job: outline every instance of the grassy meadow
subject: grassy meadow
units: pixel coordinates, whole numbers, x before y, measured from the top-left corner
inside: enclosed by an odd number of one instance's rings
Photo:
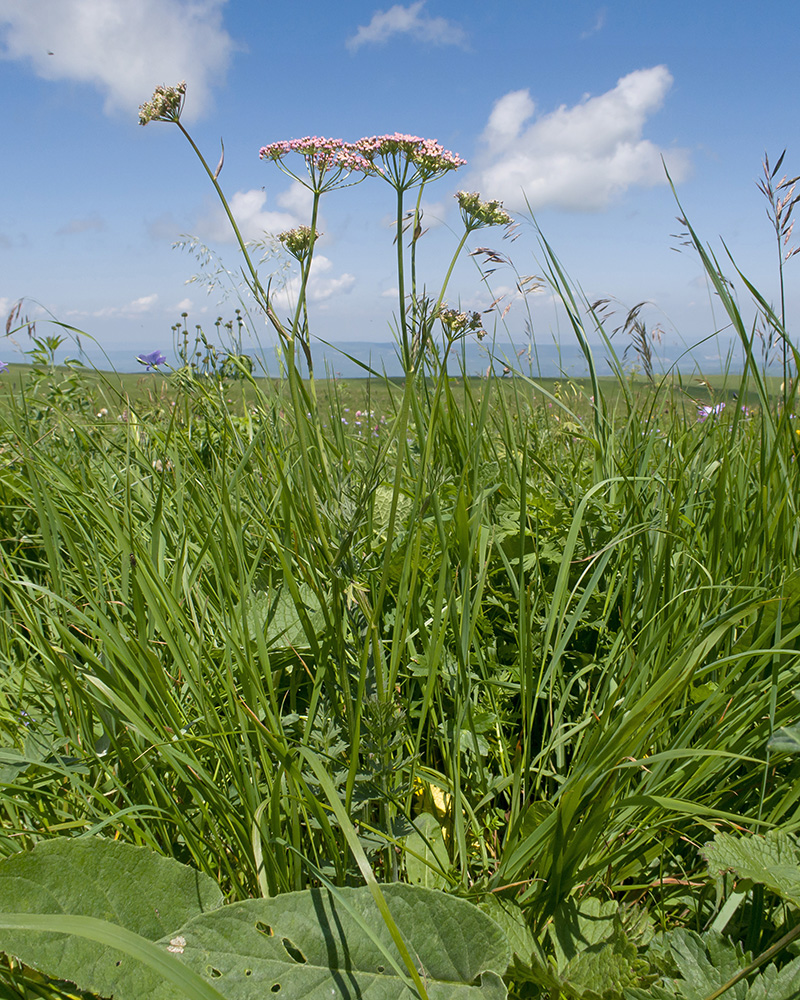
[[[761,406],[733,403],[699,421],[697,400],[669,384],[617,384],[592,405],[589,380],[533,387],[527,379],[453,379],[440,372],[405,386],[327,383],[304,401],[319,417],[292,408],[284,385],[261,379],[214,380],[187,370],[129,378],[34,367],[8,378],[2,413],[2,499],[0,849],[8,856],[47,838],[101,835],[148,847],[212,876],[230,901],[362,881],[342,820],[330,810],[336,796],[379,882],[411,881],[480,902],[507,901],[546,954],[549,929],[567,906],[598,899],[638,922],[639,946],[676,925],[702,931],[718,918],[726,900],[707,873],[701,850],[720,832],[794,831],[800,786],[797,757],[770,749],[770,739],[797,720],[799,600],[797,428],[757,377],[737,394],[765,391]],[[781,900],[757,886],[742,895],[726,926],[752,950],[764,949],[785,926]],[[35,996],[24,972],[7,970],[9,996]],[[522,996],[546,990],[529,971],[511,983]],[[323,785],[304,751],[326,770]]]
[[[280,380],[256,378],[240,354],[209,370],[186,356],[177,368],[125,376],[52,365],[53,343],[35,339],[31,364],[0,375],[0,950],[0,997],[84,996],[246,998],[281,992],[283,980],[226,971],[238,934],[195,955],[191,936],[133,921],[127,908],[188,870],[222,913],[306,914],[310,923],[273,935],[274,915],[252,925],[306,976],[314,965],[305,936],[327,899],[347,917],[336,933],[326,923],[318,986],[282,990],[288,996],[468,996],[626,999],[800,996],[800,851],[796,839],[800,793],[800,511],[800,406],[794,381],[764,375],[754,334],[713,257],[689,230],[712,287],[740,340],[744,374],[702,381],[655,374],[644,327],[631,328],[643,374],[635,377],[617,360],[612,378],[598,376],[584,326],[601,320],[573,291],[545,242],[545,270],[588,360],[587,379],[448,376],[448,356],[465,336],[485,335],[479,319],[417,296],[403,241],[397,241],[400,297],[397,332],[403,379],[336,382],[300,374],[311,336],[301,294],[293,322],[279,322],[253,268],[247,281],[254,301],[281,336],[287,370]],[[408,166],[418,187],[455,164],[396,135],[333,168],[330,150],[291,148],[308,159],[315,210],[326,183],[380,155],[397,194],[397,230],[404,228]],[[788,374],[798,366],[781,314],[751,288],[752,303]],[[466,232],[509,221],[500,206],[459,193]],[[307,281],[314,242],[313,226],[281,235]],[[154,97],[149,119],[181,124],[179,87]],[[458,975],[435,958],[451,954],[460,927],[477,962]],[[165,976],[151,990],[118,972],[122,953]],[[362,985],[358,951],[369,940],[387,957]],[[434,916],[424,936],[402,917],[406,903]],[[378,910],[359,911],[362,889]],[[351,945],[334,955],[337,932]]]

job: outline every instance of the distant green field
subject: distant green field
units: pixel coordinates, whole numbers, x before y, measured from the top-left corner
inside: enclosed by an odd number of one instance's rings
[[[81,373],[82,384],[89,393],[96,412],[104,407],[119,414],[128,405],[152,404],[155,400],[168,401],[176,398],[177,393],[166,372],[119,372],[83,369]],[[740,399],[742,405],[756,406],[758,397],[752,378],[742,387],[741,376],[730,373],[726,375],[711,375],[702,380],[691,376],[685,379],[679,374],[656,378],[654,385],[641,378],[632,378],[628,384],[634,397],[643,402],[658,387],[662,393],[665,388],[674,405],[685,403],[708,404]],[[330,406],[335,383],[337,406],[351,410],[374,410],[379,413],[389,413],[402,395],[403,377],[371,378],[317,379],[316,385],[320,405]],[[494,377],[494,383],[506,397],[532,404],[556,397],[578,406],[589,402],[592,390],[588,377],[571,377],[531,379],[524,375]],[[271,383],[274,393],[288,393],[287,385],[279,380],[256,377],[257,388],[245,382],[229,380],[222,383],[225,398],[235,410],[237,404],[253,403],[262,390]],[[12,364],[0,379],[0,403],[19,390],[22,382],[31,372],[30,365]],[[615,376],[603,376],[599,379],[607,404],[613,410],[624,397]],[[479,400],[487,381],[484,377],[470,376],[466,380],[471,393]],[[766,383],[770,396],[776,399],[780,396],[781,379],[777,376],[767,376]],[[59,366],[53,370],[53,379],[58,382],[70,373],[68,368]],[[456,400],[464,379],[452,378],[451,383]]]

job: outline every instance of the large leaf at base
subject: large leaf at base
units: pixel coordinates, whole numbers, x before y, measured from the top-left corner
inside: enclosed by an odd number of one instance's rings
[[[219,908],[224,898],[215,882],[199,872],[149,850],[100,838],[83,839],[75,838],[42,842],[32,851],[11,856],[0,864],[0,912],[86,916],[108,921],[154,942],[199,914]],[[89,991],[108,995],[134,971],[133,982],[143,997],[161,985],[162,977],[111,948],[80,938],[65,939],[62,935],[4,929],[0,933],[0,950],[47,974],[77,983]]]
[[[335,997],[396,998],[406,994],[404,982],[392,966],[389,955],[402,970],[402,962],[368,888],[338,889],[335,896],[326,890],[309,890],[266,899],[240,902],[194,920],[176,933],[186,942],[182,958],[199,974],[209,976],[216,989],[233,1000],[279,995],[307,1000],[330,1000]],[[472,904],[440,892],[402,884],[381,886],[390,910],[425,982],[430,998],[474,1000],[504,1000],[507,991],[500,977],[509,961],[509,947],[499,927]],[[363,928],[372,931],[373,941]]]
[[[258,1000],[279,994],[313,1000],[360,996],[376,1000],[396,1000],[406,993],[407,973],[368,888],[304,891],[268,899],[248,900],[220,908],[220,893],[208,879],[175,862],[123,844],[98,839],[54,841],[0,863],[0,913],[79,914],[112,922],[155,942],[204,978],[229,1000]],[[498,925],[472,904],[440,892],[395,883],[382,888],[389,908],[434,1000],[505,1000],[506,990],[501,978],[510,959],[508,942]],[[0,949],[50,976],[75,982],[79,988],[123,1000],[175,1000],[182,995],[145,964],[114,949],[77,936],[0,928]]]

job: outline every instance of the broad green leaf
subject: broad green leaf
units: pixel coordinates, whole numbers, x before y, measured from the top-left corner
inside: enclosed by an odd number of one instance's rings
[[[748,835],[740,837],[726,833],[718,833],[712,842],[706,844],[702,852],[707,861],[710,873],[718,880],[725,872],[732,872],[736,878],[748,880],[766,885],[770,890],[796,906],[800,906],[800,849],[794,839],[782,831],[771,831],[764,835]]]
[[[178,950],[174,945],[167,951],[128,930],[106,921],[91,917],[71,915],[0,913],[0,930],[16,934],[26,932],[40,935],[46,943],[54,938],[61,941],[66,935],[71,943],[79,942],[89,961],[92,959],[93,943],[109,948],[117,955],[129,956],[143,965],[147,971],[155,974],[154,984],[165,983],[177,989],[169,994],[196,1000],[226,1000],[223,996],[206,981],[170,953]],[[134,971],[134,977],[139,979],[138,988],[147,988],[142,975],[136,976]],[[121,959],[115,963],[118,969],[124,967]],[[114,987],[119,992],[119,978]],[[91,974],[87,969],[82,975],[87,976]],[[130,975],[125,965],[126,978]]]
[[[187,995],[153,969],[148,941],[185,964],[229,1000],[256,1000],[275,993],[315,1000],[357,996],[393,1000],[406,992],[398,949],[369,889],[313,890],[220,906],[221,896],[211,881],[184,866],[141,849],[98,839],[52,841],[0,863],[0,949],[49,976],[74,982],[79,988],[121,1000],[176,1000]],[[481,1000],[505,1000],[506,990],[501,978],[509,962],[509,945],[500,927],[470,902],[415,886],[396,884],[381,887],[390,912],[416,964],[431,1000],[448,997]],[[77,933],[69,935],[41,929],[19,930],[21,919],[57,922],[73,916]]]
[[[253,639],[259,630],[265,632],[267,643],[282,647],[307,647],[308,640],[303,623],[289,588],[283,586],[276,594],[271,595],[263,591],[257,591],[250,596],[246,610],[247,625],[250,636]],[[311,588],[304,584],[299,587],[302,601],[312,627],[318,631],[324,626],[324,619],[319,602]]]
[[[106,921],[150,941],[156,941],[199,914],[220,907],[223,896],[212,879],[173,860],[164,858],[149,850],[100,838],[43,841],[29,852],[14,855],[0,863],[0,913],[22,913],[88,917]],[[128,986],[145,997],[163,981],[160,974],[104,944],[76,936],[66,940],[61,934],[6,929],[0,929],[0,950],[14,955],[26,964],[49,975],[74,982],[88,991],[109,995]]]
[[[246,1000],[277,993],[306,1000],[329,1000],[334,997],[394,998],[410,994],[386,957],[391,956],[398,967],[402,961],[368,888],[338,889],[335,896],[326,890],[311,890],[233,904],[195,919],[175,933],[186,942],[182,958],[198,973],[211,977],[212,984],[230,1000]],[[473,905],[444,893],[401,884],[381,886],[393,917],[417,965],[431,1000],[448,997],[481,1000],[502,1000],[507,993],[501,979],[509,960],[509,947],[498,925]],[[362,931],[362,924],[369,927],[378,941],[373,941]]]
[[[373,502],[374,506],[374,522],[376,530],[382,535],[387,529],[389,522],[394,491],[390,487],[381,485],[375,489]],[[396,520],[397,525],[403,525],[407,519],[413,505],[412,500],[403,493],[399,493],[397,501]]]
[[[410,883],[433,889],[443,887],[447,881],[442,872],[451,867],[444,841],[444,831],[436,817],[429,813],[421,813],[414,820],[415,831],[406,838],[405,845],[407,852],[405,856],[406,869]]]

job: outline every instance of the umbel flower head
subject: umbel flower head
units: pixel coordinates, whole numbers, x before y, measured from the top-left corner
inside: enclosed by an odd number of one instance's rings
[[[469,333],[475,333],[480,341],[486,336],[486,332],[483,328],[481,313],[476,311],[467,312],[459,311],[444,305],[439,311],[439,317],[444,327],[452,339],[465,336]]]
[[[277,163],[283,171],[308,187],[309,185],[284,164],[284,157],[291,153],[297,153],[304,158],[311,181],[311,190],[324,191],[358,182],[348,180],[350,174],[359,173],[363,175],[372,172],[371,165],[357,149],[354,144],[345,142],[341,139],[308,136],[298,139],[277,141],[261,148],[259,155],[261,159],[269,159]]]
[[[471,230],[496,225],[510,225],[512,220],[510,215],[503,207],[501,202],[496,200],[486,201],[481,201],[478,193],[473,192],[459,191],[455,196],[458,201],[460,211],[466,227]]]
[[[145,125],[152,121],[173,122],[178,122],[182,111],[186,89],[186,83],[184,81],[173,87],[168,87],[163,85],[156,87],[152,99],[140,106],[139,121],[141,125]]]
[[[395,186],[405,189],[419,183],[424,183],[466,163],[464,159],[441,146],[436,140],[398,133],[379,136],[365,137],[353,144],[367,160],[375,171]]]
[[[312,228],[304,225],[279,233],[276,237],[291,255],[301,262],[307,257],[312,248],[313,243],[322,233],[312,234]]]

